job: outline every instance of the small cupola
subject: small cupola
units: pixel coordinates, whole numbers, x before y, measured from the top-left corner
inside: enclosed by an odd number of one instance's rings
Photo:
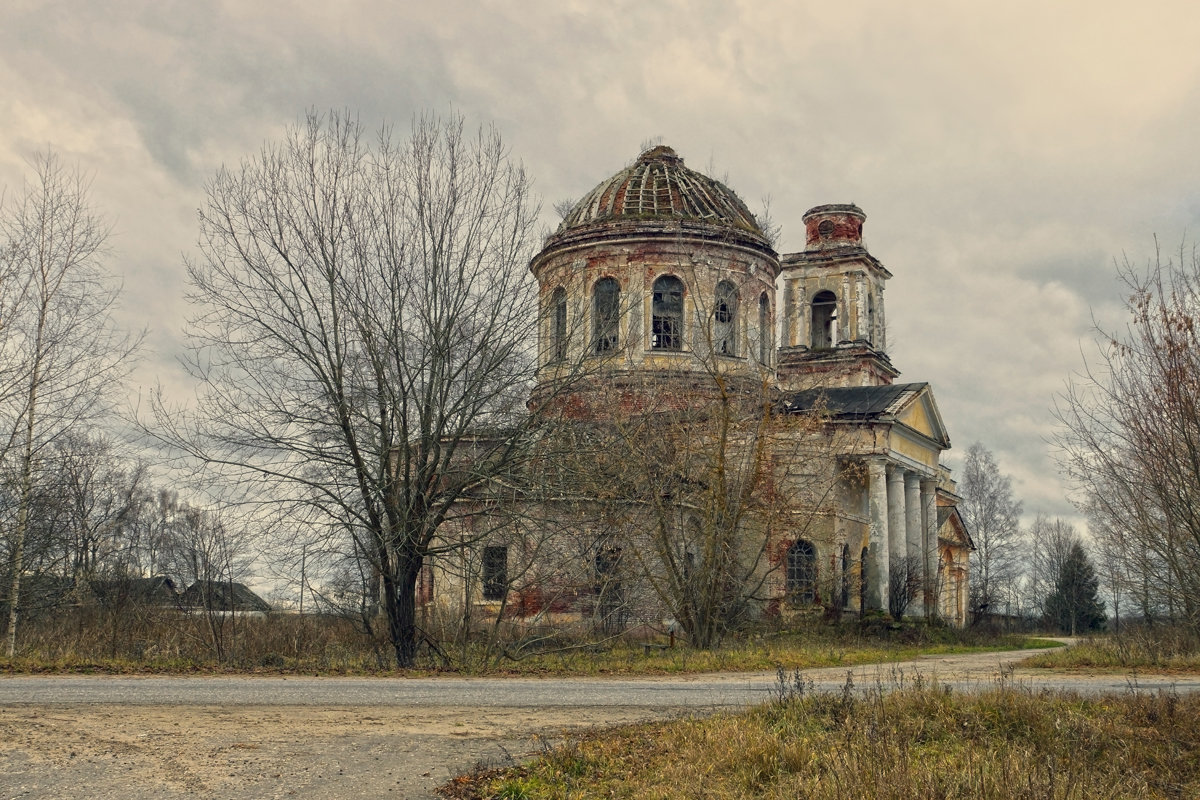
[[[812,208],[802,217],[806,231],[806,250],[810,251],[836,247],[862,246],[862,227],[866,217],[863,211],[854,204],[827,204]]]

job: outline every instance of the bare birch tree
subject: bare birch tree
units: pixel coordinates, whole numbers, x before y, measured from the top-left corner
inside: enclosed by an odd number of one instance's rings
[[[0,212],[0,305],[9,315],[0,322],[0,451],[14,483],[17,503],[15,523],[5,536],[8,561],[6,651],[11,658],[15,650],[26,540],[39,462],[45,450],[57,438],[101,414],[126,373],[141,339],[118,331],[111,317],[120,289],[103,266],[104,246],[110,229],[90,205],[87,180],[76,171],[65,167],[54,154],[40,155],[33,164],[34,175],[11,205]]]
[[[1120,559],[1125,567],[1109,573],[1124,576],[1124,586],[1148,621],[1160,615],[1200,628],[1200,256],[1182,250],[1175,259],[1160,254],[1144,270],[1126,262],[1118,269],[1127,291],[1128,324],[1122,331],[1097,331],[1098,351],[1060,399],[1057,408],[1062,469],[1081,491],[1081,500],[1107,559]]]
[[[958,507],[976,548],[970,560],[970,605],[977,615],[995,614],[1016,601],[1017,584],[1020,578],[1023,543],[1019,522],[1022,504],[1013,497],[1011,479],[1000,471],[993,454],[977,441],[968,450],[958,488],[963,499]]]
[[[199,256],[188,264],[196,313],[190,324],[191,368],[203,387],[199,410],[186,416],[159,403],[160,434],[206,466],[208,476],[244,492],[243,500],[279,511],[292,527],[353,538],[345,551],[368,558],[379,579],[389,638],[398,666],[412,665],[418,646],[414,593],[421,567],[430,557],[465,544],[442,535],[468,495],[481,496],[523,453],[527,383],[533,374],[538,320],[536,289],[526,269],[537,212],[527,177],[493,128],[465,134],[462,118],[419,117],[408,140],[397,141],[387,128],[370,145],[357,121],[347,114],[314,115],[233,169],[222,169],[210,181],[200,219]]]

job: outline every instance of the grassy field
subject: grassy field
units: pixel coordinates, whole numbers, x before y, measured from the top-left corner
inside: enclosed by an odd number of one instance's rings
[[[1071,647],[1039,654],[1023,662],[1022,666],[1054,669],[1132,671],[1155,674],[1194,673],[1200,672],[1200,635],[1180,628],[1157,627],[1128,629],[1120,634],[1085,639]]]
[[[552,751],[528,765],[462,779],[446,789],[450,797],[531,800],[535,798],[782,798],[905,800],[932,798],[1012,799],[1200,798],[1200,697],[1169,694],[1116,696],[1090,699],[1000,687],[977,694],[960,694],[932,684],[885,693],[876,690],[863,694],[848,686],[841,694],[815,695],[787,686],[775,702],[745,713],[626,728],[597,734]]]

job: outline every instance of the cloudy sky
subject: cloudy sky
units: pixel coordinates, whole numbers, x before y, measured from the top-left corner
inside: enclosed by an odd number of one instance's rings
[[[950,464],[976,439],[993,449],[1029,513],[1072,514],[1046,439],[1054,431],[1050,406],[1088,347],[1093,321],[1121,322],[1114,260],[1146,261],[1158,240],[1168,251],[1196,238],[1200,206],[1200,5],[1184,0],[1034,2],[697,0],[579,2],[575,0],[256,2],[196,0],[4,0],[0,22],[0,185],[19,186],[31,156],[50,147],[94,176],[93,199],[114,224],[111,266],[125,280],[125,321],[150,330],[150,350],[138,382],[178,382],[179,322],[185,313],[182,255],[192,248],[204,182],[222,163],[235,164],[311,109],[354,109],[371,128],[387,121],[404,128],[419,111],[456,109],[473,122],[495,121],[545,199],[546,225],[554,202],[580,196],[635,157],[643,141],[660,138],[694,167],[723,178],[755,209],[769,196],[785,252],[803,247],[801,214],[822,202],[855,202],[867,212],[866,243],[894,274],[887,296],[891,356],[905,381],[931,381],[955,445]]]

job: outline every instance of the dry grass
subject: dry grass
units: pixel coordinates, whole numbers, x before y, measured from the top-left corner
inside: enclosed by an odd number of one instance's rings
[[[1183,628],[1159,626],[1152,628],[1143,627],[1128,628],[1118,635],[1088,638],[1071,647],[1037,655],[1023,662],[1022,666],[1061,669],[1080,669],[1125,671],[1134,670],[1146,673],[1169,674],[1200,671],[1200,633]]]
[[[1200,798],[1200,696],[1130,694],[1090,699],[1001,687],[978,694],[953,693],[940,686],[918,686],[889,693],[876,689],[863,694],[849,687],[838,695],[813,695],[788,687],[776,702],[746,713],[627,728],[594,736],[553,751],[533,763],[457,784],[447,791],[454,797],[529,800],[536,798],[781,798],[908,800],[951,798],[993,799]]]
[[[77,607],[27,623],[20,630],[18,658],[0,661],[0,672],[211,672],[216,671],[335,674],[394,674],[387,643],[366,637],[348,620],[332,617],[277,614],[216,620],[216,636],[211,622],[202,613],[186,614],[170,609],[125,609],[120,613]],[[785,630],[762,630],[729,639],[720,649],[698,650],[682,645],[665,649],[665,639],[648,648],[642,642],[617,639],[600,645],[581,639],[557,638],[543,642],[544,650],[513,659],[486,652],[483,644],[444,646],[444,657],[428,649],[422,653],[417,671],[504,675],[659,675],[720,671],[751,671],[840,666],[908,660],[918,655],[993,651],[1051,644],[1040,640],[985,635],[917,624],[896,625],[877,620],[833,625],[813,620]]]

